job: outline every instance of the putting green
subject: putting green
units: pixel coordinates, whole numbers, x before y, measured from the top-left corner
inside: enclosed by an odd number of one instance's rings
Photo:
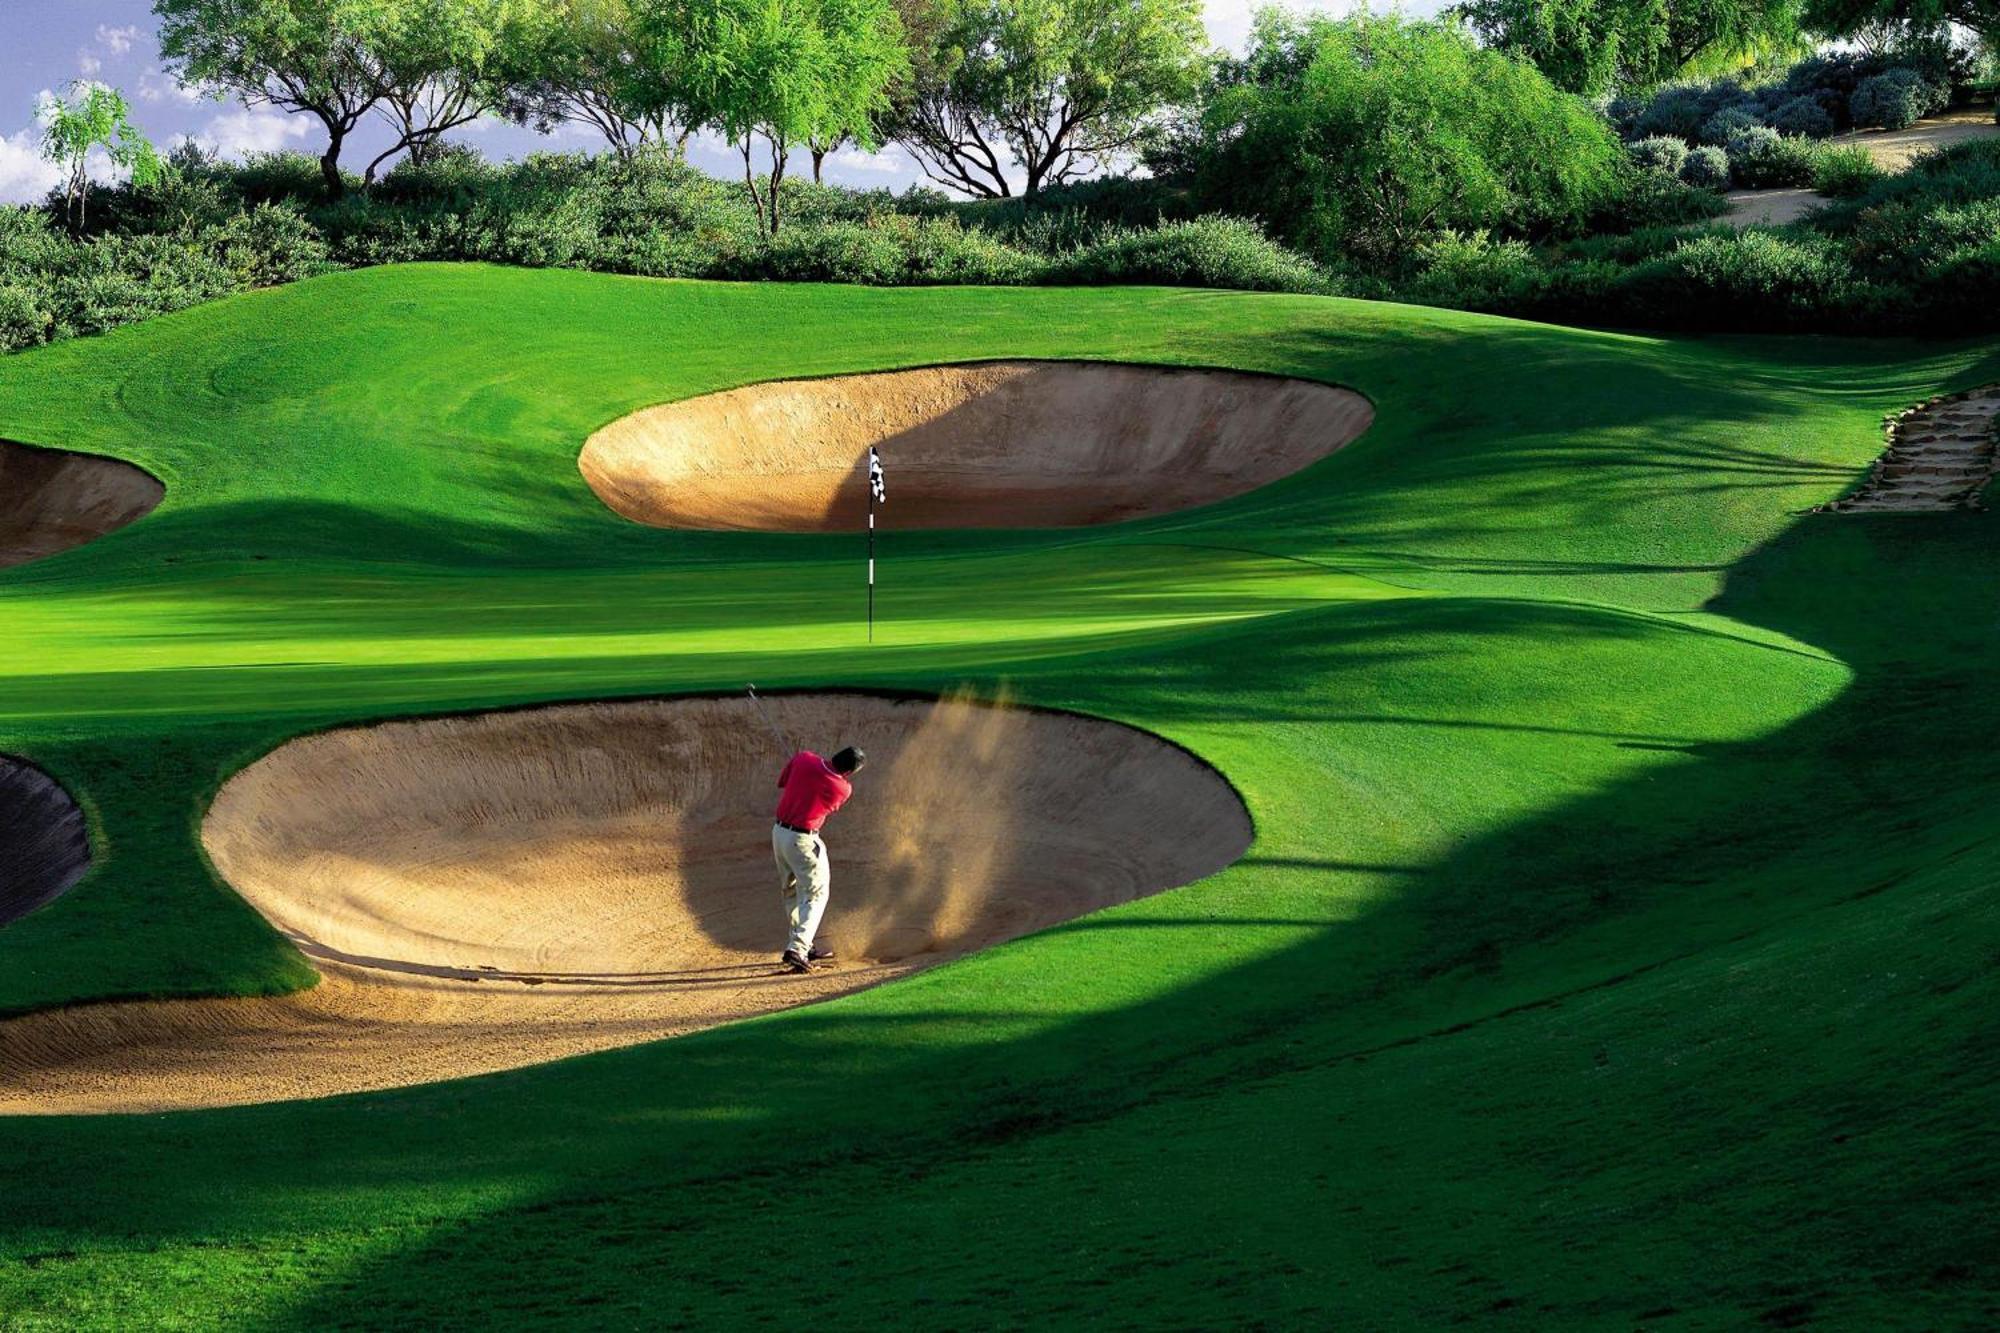
[[[1663,340],[1326,299],[1149,290],[917,291],[669,283],[430,265],[339,275],[0,361],[0,437],[126,459],[166,484],[156,512],[89,545],[0,573],[0,752],[24,756],[81,798],[96,837],[93,869],[70,893],[0,930],[0,1010],[123,997],[274,994],[311,983],[306,962],[210,874],[195,829],[222,779],[297,734],[338,724],[556,700],[829,684],[1012,697],[1132,724],[1194,750],[1241,791],[1257,829],[1250,852],[1222,873],[855,996],[666,1043],[400,1092],[165,1116],[0,1120],[0,1310],[21,1326],[747,1323],[811,1310],[815,1323],[1293,1323],[1715,1326],[1748,1322],[1939,1326],[1980,1322],[1995,1278],[1981,1141],[1994,1101],[1996,756],[1969,742],[1995,724],[1994,532],[1981,516],[1806,515],[1854,483],[1879,451],[1885,411],[2000,378],[1992,348],[1799,340]],[[893,476],[876,643],[864,642],[859,537],[651,530],[607,511],[575,467],[583,439],[638,408],[755,382],[997,358],[1121,361],[1280,373],[1358,390],[1377,412],[1365,436],[1306,469],[1218,505],[1082,531],[894,531]]]

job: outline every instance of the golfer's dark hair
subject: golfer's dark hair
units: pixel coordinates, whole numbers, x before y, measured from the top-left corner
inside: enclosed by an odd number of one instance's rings
[[[843,774],[850,774],[860,769],[866,762],[865,753],[854,747],[850,746],[842,749],[831,757],[830,766],[836,772]]]

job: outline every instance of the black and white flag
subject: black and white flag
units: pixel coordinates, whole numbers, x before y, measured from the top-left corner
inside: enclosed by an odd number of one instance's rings
[[[885,476],[881,461],[874,447],[870,445],[869,454],[869,482],[873,504],[880,504],[886,502],[886,493]]]

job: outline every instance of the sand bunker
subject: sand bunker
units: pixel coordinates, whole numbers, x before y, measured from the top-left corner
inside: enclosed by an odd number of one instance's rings
[[[0,927],[58,898],[81,878],[90,865],[89,838],[84,814],[56,780],[22,760],[0,755]]]
[[[1106,364],[1015,361],[762,384],[641,410],[593,434],[578,461],[585,478],[603,501],[623,517],[659,527],[800,532],[854,530],[865,522],[867,447],[878,447],[890,482],[884,525],[895,528],[1060,527],[1103,523],[1172,512],[1240,495],[1291,474],[1357,438],[1372,423],[1372,406],[1356,393],[1306,381],[1230,372]]]
[[[768,842],[778,749],[743,698],[572,705],[344,730],[290,742],[226,783],[203,827],[203,841],[221,873],[321,968],[320,987],[286,999],[87,1006],[0,1023],[0,1112],[139,1110],[281,1099],[437,1080],[653,1039],[843,993],[1094,910],[1188,882],[1230,865],[1248,846],[1252,830],[1241,800],[1213,770],[1169,743],[1120,725],[1056,713],[856,695],[795,695],[766,702],[779,726],[813,749],[853,741],[871,753],[853,804],[829,826],[834,892],[823,935],[842,955],[836,970],[797,979],[776,973],[782,926]]]
[[[0,440],[0,568],[21,564],[79,546],[142,518],[157,506],[165,492],[161,482],[138,468],[115,459],[37,448]]]

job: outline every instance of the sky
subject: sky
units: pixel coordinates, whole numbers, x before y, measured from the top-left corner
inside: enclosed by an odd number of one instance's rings
[[[133,104],[136,125],[163,148],[188,135],[228,156],[283,149],[323,152],[325,135],[312,118],[199,97],[182,90],[161,69],[151,0],[0,0],[0,203],[37,200],[55,183],[57,172],[39,157],[35,105],[43,91],[60,91],[76,78],[96,79],[121,89]],[[533,151],[590,149],[602,145],[595,131],[570,126],[549,137],[498,121],[481,121],[453,135],[495,158],[517,158]],[[850,148],[828,160],[828,178],[850,186],[900,189],[923,180],[913,161],[893,146],[871,154]],[[1240,51],[1257,0],[1207,0],[1206,21],[1212,41]],[[709,171],[739,173],[741,159],[719,141],[705,136],[691,145],[691,159]],[[390,142],[379,127],[369,127],[343,155],[343,164],[357,170]],[[1346,11],[1352,0],[1290,0],[1293,7]],[[1407,7],[1414,12],[1433,12],[1444,0],[1419,0]]]

